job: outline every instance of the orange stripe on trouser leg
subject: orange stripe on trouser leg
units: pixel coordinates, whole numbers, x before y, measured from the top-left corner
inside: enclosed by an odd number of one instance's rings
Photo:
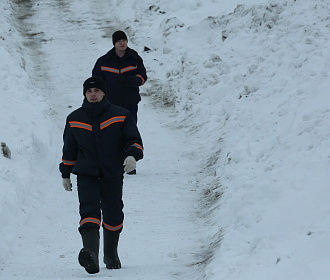
[[[123,227],[123,223],[122,223],[119,225],[114,227],[107,224],[103,222],[103,224],[104,228],[110,231],[117,231],[119,230]]]
[[[80,221],[80,226],[81,226],[87,223],[92,223],[97,224],[100,228],[101,222],[101,221],[95,218],[87,217],[89,218],[86,218]]]

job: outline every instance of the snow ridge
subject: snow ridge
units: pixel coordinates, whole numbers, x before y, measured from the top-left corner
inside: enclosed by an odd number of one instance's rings
[[[201,189],[205,213],[201,216],[211,227],[204,240],[212,240],[210,247],[205,247],[206,279],[263,279],[266,270],[269,279],[289,279],[307,257],[314,264],[299,274],[300,279],[324,279],[316,264],[320,260],[318,254],[309,254],[311,246],[317,248],[325,243],[324,223],[315,221],[315,217],[323,215],[328,222],[329,207],[316,197],[330,197],[326,189],[329,184],[327,173],[330,151],[328,146],[330,117],[328,89],[330,48],[329,27],[329,2],[316,1],[271,1],[267,3],[251,5],[239,5],[230,13],[202,17],[193,24],[187,24],[180,16],[180,10],[172,13],[170,18],[162,20],[159,29],[163,32],[156,38],[164,44],[156,47],[155,60],[163,54],[170,63],[165,76],[155,75],[160,80],[154,82],[158,87],[153,95],[157,101],[162,100],[166,106],[172,105],[176,114],[176,123],[192,137],[203,142],[199,149],[204,152],[201,158],[205,168],[205,175],[195,188]],[[164,90],[158,90],[160,81],[164,83]]]

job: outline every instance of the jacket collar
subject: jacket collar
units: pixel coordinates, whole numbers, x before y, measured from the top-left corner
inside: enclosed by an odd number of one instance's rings
[[[131,48],[127,47],[125,54],[122,58],[123,59],[130,57],[134,57],[135,51],[134,52]],[[114,47],[109,51],[108,51],[107,55],[109,56],[107,57],[114,58],[120,58],[116,55],[115,50],[115,48]]]
[[[108,100],[105,95],[101,102],[93,103],[88,102],[86,98],[84,100],[82,106],[87,112],[93,115],[99,115],[101,114],[109,108],[110,104],[109,100]]]

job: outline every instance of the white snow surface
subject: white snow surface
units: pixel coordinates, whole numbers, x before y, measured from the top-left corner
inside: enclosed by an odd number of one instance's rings
[[[84,279],[90,277],[78,263],[77,256],[82,245],[78,229],[79,215],[75,176],[70,177],[74,183],[74,192],[64,192],[58,167],[61,160],[62,136],[66,116],[83,102],[82,82],[90,76],[96,59],[112,47],[111,34],[119,28],[127,33],[130,47],[136,49],[143,58],[148,72],[148,82],[141,88],[142,100],[139,107],[138,124],[145,146],[145,158],[139,162],[137,176],[124,176],[125,223],[119,246],[119,252],[123,267],[119,270],[107,270],[101,262],[101,272],[93,277],[97,279],[170,280],[174,279],[241,280],[325,280],[330,278],[330,144],[330,2],[326,0],[234,0],[230,1],[218,0],[68,0],[54,1],[2,0],[0,6],[0,55],[1,59],[0,76],[0,142],[6,142],[12,153],[11,160],[0,155],[0,279]]]

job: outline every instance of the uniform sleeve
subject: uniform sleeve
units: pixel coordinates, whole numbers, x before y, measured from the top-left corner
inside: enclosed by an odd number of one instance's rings
[[[143,147],[142,139],[139,132],[136,124],[130,112],[129,114],[125,120],[124,125],[124,132],[123,130],[124,138],[124,144],[126,157],[129,156],[133,156],[136,160],[137,161],[143,158],[144,154]]]
[[[96,62],[92,71],[92,76],[96,76],[104,79],[103,73],[101,69],[101,65],[100,60],[99,58]]]
[[[73,132],[67,119],[63,135],[63,150],[62,161],[59,166],[59,169],[62,174],[62,178],[69,178],[73,168],[77,160],[78,148],[78,146],[72,132]]]
[[[129,80],[129,85],[132,87],[138,87],[143,85],[147,80],[147,76],[145,66],[144,66],[142,58],[139,55],[138,57],[137,70],[135,75],[128,78]]]

